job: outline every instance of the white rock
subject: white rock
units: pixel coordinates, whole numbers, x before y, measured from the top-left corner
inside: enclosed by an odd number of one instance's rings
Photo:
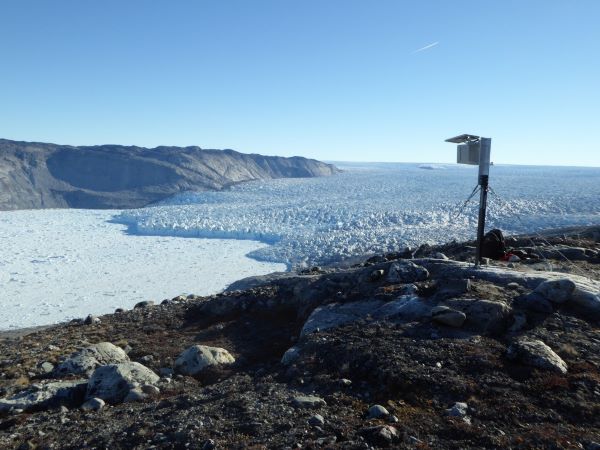
[[[321,398],[316,396],[297,396],[292,399],[292,403],[294,407],[299,408],[307,408],[309,409],[316,408],[327,405],[325,401]]]
[[[527,365],[563,374],[567,374],[567,365],[552,349],[543,342],[539,340],[527,338],[521,338],[510,345],[507,355],[510,359],[518,360]]]
[[[325,421],[323,416],[319,414],[314,414],[316,415],[311,416],[308,420],[309,425],[313,426],[317,426],[321,427],[325,425]]]
[[[40,409],[56,407],[62,404],[70,404],[81,400],[85,392],[85,388],[86,384],[85,380],[74,380],[72,381],[54,382],[43,384],[35,384],[30,386],[25,390],[18,393],[10,398],[0,399],[0,412],[19,409],[21,410]]]
[[[455,417],[459,417],[463,418],[467,416],[468,409],[468,405],[466,403],[462,402],[456,402],[452,407],[447,410],[447,414],[450,416]]]
[[[121,348],[116,346],[109,342],[101,342],[78,351],[74,353],[55,368],[54,376],[63,376],[75,374],[90,376],[93,371],[98,367],[103,365],[114,364],[129,361],[127,354]]]
[[[536,288],[534,292],[554,303],[565,303],[570,299],[576,287],[575,283],[571,280],[567,278],[562,278],[564,279],[549,280],[541,282]]]
[[[123,400],[136,383],[143,384],[153,384],[158,382],[159,378],[155,373],[143,365],[136,362],[125,362],[119,364],[102,366],[96,369],[93,373],[88,383],[87,390],[87,398],[97,397],[109,402],[119,402]]]
[[[380,418],[389,416],[389,414],[388,410],[384,407],[380,405],[376,404],[377,405],[372,405],[368,410],[368,418]]]
[[[85,410],[89,410],[96,411],[101,410],[105,405],[105,401],[99,398],[92,398],[88,400],[81,406],[81,409]]]
[[[186,375],[196,375],[200,373],[209,366],[227,365],[235,362],[234,357],[226,350],[222,348],[199,345],[194,345],[182,352],[175,362],[174,367],[175,372]]]

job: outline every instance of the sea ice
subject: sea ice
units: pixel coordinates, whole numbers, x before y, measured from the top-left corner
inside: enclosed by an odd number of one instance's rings
[[[244,277],[285,270],[285,265],[260,262],[249,258],[245,255],[266,245],[252,241],[190,239],[171,237],[136,236],[125,234],[125,226],[108,222],[118,211],[70,210],[29,210],[24,211],[0,212],[0,241],[2,245],[0,256],[0,330],[50,324],[90,314],[97,315],[112,312],[118,307],[130,308],[139,301],[152,299],[158,302],[182,294],[206,295],[218,292],[234,281]]]

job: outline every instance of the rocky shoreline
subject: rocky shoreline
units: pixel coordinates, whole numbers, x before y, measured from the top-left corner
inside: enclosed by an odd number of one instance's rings
[[[508,244],[533,256],[522,261],[494,262],[475,268],[470,261],[473,243],[457,243],[371,257],[350,267],[328,267],[248,279],[235,283],[227,292],[209,297],[179,297],[161,302],[141,302],[135,309],[34,330],[18,330],[0,334],[0,448],[39,449],[105,449],[322,448],[600,448],[600,236],[597,227],[513,238]]]

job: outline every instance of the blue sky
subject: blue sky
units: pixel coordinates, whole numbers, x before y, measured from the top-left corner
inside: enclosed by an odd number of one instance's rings
[[[164,1],[0,0],[0,138],[73,144],[196,145],[206,148],[231,148],[245,152],[305,156],[328,160],[454,162],[455,149],[443,139],[465,132],[492,137],[492,160],[498,163],[600,166],[600,0],[409,1],[300,0],[266,0]]]

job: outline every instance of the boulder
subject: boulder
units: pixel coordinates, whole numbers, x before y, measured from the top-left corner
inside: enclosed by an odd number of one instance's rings
[[[384,273],[385,273],[383,269],[379,269],[371,272],[370,277],[370,281],[377,281],[384,277]]]
[[[129,403],[142,402],[146,400],[149,396],[149,394],[144,393],[140,388],[136,387],[129,391],[123,400],[124,403]]]
[[[467,416],[468,408],[468,407],[467,403],[461,402],[456,402],[452,407],[446,410],[447,415],[451,416],[452,417],[458,417],[463,418]]]
[[[101,323],[101,319],[97,317],[90,314],[83,320],[83,323],[86,325],[90,325],[97,324]]]
[[[290,347],[284,354],[281,359],[281,364],[286,365],[290,365],[299,357],[300,353],[300,349],[296,347]]]
[[[324,417],[320,414],[316,414],[312,416],[308,419],[309,426],[310,425],[314,427],[323,427],[325,423]]]
[[[194,376],[200,373],[208,367],[231,364],[235,362],[234,357],[226,350],[222,348],[199,345],[194,345],[182,352],[175,362],[174,367],[175,372],[181,374]]]
[[[551,302],[561,304],[567,302],[571,297],[576,287],[575,283],[571,280],[567,278],[560,279],[543,281],[539,284],[534,291],[535,292]]]
[[[419,297],[411,295],[403,295],[397,299],[386,303],[373,312],[372,316],[377,319],[385,319],[407,321],[419,320],[428,317],[431,311],[431,307],[422,299]]]
[[[51,363],[47,361],[46,361],[41,364],[40,365],[41,372],[45,374],[52,373],[55,368],[55,366]]]
[[[388,272],[387,281],[391,283],[412,283],[425,280],[429,277],[429,273],[427,269],[408,260],[400,260],[390,265]]]
[[[552,303],[543,296],[535,292],[532,292],[524,296],[520,297],[520,301],[524,307],[531,311],[547,314],[553,313],[553,308]]]
[[[543,342],[539,340],[527,338],[522,338],[515,341],[509,346],[507,354],[508,358],[519,361],[524,364],[541,369],[563,374],[567,374],[567,365],[552,349]]]
[[[478,299],[451,299],[446,301],[447,306],[462,312],[466,315],[466,320],[464,325],[471,329],[490,334],[496,334],[502,332],[511,323],[512,309],[507,305],[501,301],[497,301]]]
[[[107,365],[99,367],[94,371],[88,383],[86,396],[88,399],[96,397],[111,403],[117,403],[123,401],[131,389],[143,384],[154,384],[158,382],[159,378],[154,372],[141,364],[136,362],[122,362],[124,363]]]
[[[354,322],[364,318],[382,306],[383,302],[374,300],[375,301],[365,301],[345,303],[332,303],[318,307],[310,314],[301,331],[301,337],[309,334],[318,330],[320,331],[340,326],[344,324]]]
[[[559,246],[549,249],[544,249],[540,250],[541,255],[546,258],[551,258],[561,260],[566,257],[570,260],[586,260],[587,258],[586,249],[580,247]]]
[[[365,438],[369,442],[379,447],[387,447],[393,444],[398,442],[400,439],[400,435],[398,431],[394,426],[388,425],[381,425],[379,426],[369,427],[361,430],[360,432]]]
[[[437,280],[436,285],[437,289],[435,295],[435,299],[444,299],[456,297],[460,296],[467,293],[471,290],[471,280],[464,278],[456,278],[445,278]]]
[[[129,361],[127,354],[120,348],[109,342],[102,342],[75,352],[55,368],[54,372],[54,376],[59,377],[71,375],[81,375],[90,376],[93,371],[99,366],[111,364],[116,364]]]
[[[156,397],[161,394],[160,393],[160,389],[156,386],[149,384],[145,384],[141,386],[141,388],[142,392],[150,396]]]
[[[297,408],[301,408],[312,409],[327,405],[325,401],[321,398],[316,396],[297,396],[292,399],[292,405]]]
[[[151,300],[146,300],[148,301],[141,301],[137,303],[134,305],[134,309],[147,308],[153,306],[154,306],[155,302]]]
[[[372,406],[368,409],[368,418],[375,418],[375,419],[388,417],[390,415],[389,414],[388,410],[384,407],[380,405],[377,404]]]
[[[455,310],[445,306],[438,306],[431,309],[432,320],[441,324],[457,328],[461,327],[464,323],[466,319],[466,316],[463,312]]]
[[[596,318],[600,318],[600,283],[591,280],[589,283],[576,283],[576,287],[571,298],[571,302],[576,305],[584,311]]]
[[[88,400],[81,406],[81,409],[91,411],[98,411],[102,409],[105,405],[105,401],[99,398],[92,398]]]
[[[4,399],[0,399],[0,412],[5,412],[12,409],[17,410],[30,411],[56,408],[62,405],[67,405],[72,406],[80,404],[84,398],[86,387],[86,380],[74,380],[70,381],[53,382],[42,384],[33,384],[26,389],[9,398]]]

